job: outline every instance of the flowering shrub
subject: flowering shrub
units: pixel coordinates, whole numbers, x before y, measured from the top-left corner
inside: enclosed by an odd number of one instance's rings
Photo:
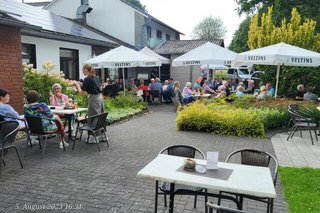
[[[42,65],[43,70],[39,71],[35,70],[32,65],[29,65],[23,64],[24,80],[24,94],[31,90],[36,90],[40,95],[40,101],[43,102],[48,103],[52,88],[53,84],[57,83],[61,84],[63,92],[64,93],[68,95],[69,97],[73,98],[76,92],[71,86],[70,84],[71,84],[69,80],[64,79],[64,74],[61,72],[54,72],[53,70],[55,66],[52,62],[48,61]]]

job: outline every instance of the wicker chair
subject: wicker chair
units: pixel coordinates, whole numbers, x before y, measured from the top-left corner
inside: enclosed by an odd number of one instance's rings
[[[238,162],[239,158],[241,164],[248,165],[266,167],[270,168],[273,179],[274,187],[276,183],[278,172],[278,162],[276,158],[272,155],[266,152],[259,150],[247,148],[243,149],[237,150],[233,152],[227,157],[226,162]],[[267,212],[273,213],[273,199],[264,197],[259,197],[247,195],[241,195],[233,193],[225,192],[219,192],[220,196],[223,193],[234,194],[241,204],[242,207],[243,200],[244,198],[254,200],[261,202],[267,203]],[[221,197],[218,200],[218,205],[220,205],[221,201]]]
[[[18,151],[16,146],[14,144],[15,138],[19,129],[19,123],[16,121],[4,121],[0,122],[0,140],[1,144],[0,149],[1,152],[0,157],[0,176],[1,174],[1,170],[2,162],[5,166],[4,156],[5,154],[5,150],[7,150],[11,148],[14,148],[15,150],[20,163],[21,168],[23,168],[23,165]]]
[[[195,158],[197,156],[196,155],[203,159],[205,158],[205,156],[202,151],[195,147],[190,146],[186,145],[174,145],[165,148],[158,153],[161,154],[165,154],[183,157],[191,158]],[[157,211],[158,199],[158,195],[163,193],[164,197],[164,202],[166,208],[167,206],[167,200],[166,195],[170,193],[170,183],[166,182],[160,182],[156,181],[155,205],[155,212]],[[175,190],[184,189],[182,190],[193,191],[201,191],[204,189],[202,188],[183,185],[177,184],[175,186]],[[194,208],[196,208],[197,199],[197,195],[195,195],[194,202]],[[207,202],[207,196],[205,196],[205,202]],[[162,192],[159,192],[159,188],[160,190]]]
[[[287,142],[289,139],[290,138],[292,138],[294,134],[298,129],[298,127],[300,131],[300,135],[302,138],[302,133],[301,129],[308,129],[312,143],[313,146],[314,144],[314,143],[311,131],[312,130],[314,131],[316,139],[318,142],[317,132],[316,132],[318,127],[317,127],[318,125],[316,121],[311,117],[308,117],[302,114],[297,111],[292,109],[288,109],[288,111],[291,117],[291,119],[294,125],[293,126],[287,138]]]

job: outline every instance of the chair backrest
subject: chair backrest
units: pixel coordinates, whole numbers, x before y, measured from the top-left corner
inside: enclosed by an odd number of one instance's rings
[[[94,116],[92,116],[89,118],[87,118],[91,120],[90,124],[91,123],[94,127],[93,130],[97,130],[102,128],[105,127],[106,123],[106,119],[108,115],[108,113],[106,112],[102,113],[101,113]]]
[[[274,171],[272,173],[274,185],[276,182],[278,171],[278,162],[276,158],[272,155],[270,153],[255,149],[251,149],[249,148],[247,149],[243,149],[237,150],[233,152],[227,157],[226,162],[230,162],[232,158],[235,158],[235,156],[240,155],[240,163],[246,165],[259,166],[264,167],[268,167]],[[273,164],[270,164],[272,160]]]
[[[2,146],[3,146],[8,143],[13,143],[17,134],[17,133],[19,129],[19,122],[15,121],[2,121],[1,124],[0,138]]]
[[[159,154],[163,154],[166,153],[169,155],[179,156],[182,157],[195,158],[196,154],[198,153],[203,160],[205,157],[204,153],[202,151],[195,147],[187,145],[174,145],[165,148],[159,152]]]
[[[28,123],[29,131],[34,134],[38,134],[39,135],[44,134],[44,131],[42,123],[42,118],[38,117],[26,117],[27,123]]]

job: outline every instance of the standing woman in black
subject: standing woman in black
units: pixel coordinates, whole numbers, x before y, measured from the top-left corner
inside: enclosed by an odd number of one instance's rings
[[[93,116],[104,112],[103,99],[101,92],[99,79],[96,77],[95,72],[91,65],[87,64],[85,65],[84,65],[82,70],[84,75],[87,76],[84,80],[84,81],[81,87],[80,86],[76,81],[75,85],[80,94],[84,91],[88,93],[88,117]]]

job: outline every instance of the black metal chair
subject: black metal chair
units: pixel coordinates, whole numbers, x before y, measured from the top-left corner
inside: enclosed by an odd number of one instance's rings
[[[234,209],[222,206],[217,205],[209,202],[207,202],[206,205],[209,209],[209,213],[213,213],[213,210],[217,210],[217,212],[224,213],[249,213],[249,212],[241,210]]]
[[[52,131],[48,131],[43,128],[42,120],[46,120],[53,121],[47,118],[35,117],[29,116],[31,117],[26,117],[30,133],[37,136],[39,143],[39,147],[41,151],[41,141],[45,140],[44,141],[44,144],[42,152],[42,158],[44,158],[45,154],[45,150],[48,139],[49,136],[53,134],[57,134],[60,136],[58,128],[57,129]],[[65,152],[65,146],[63,137],[59,138],[61,139],[63,145],[63,149]]]
[[[298,127],[300,131],[300,135],[302,138],[302,133],[301,129],[308,129],[311,138],[312,144],[313,146],[314,144],[312,135],[311,130],[314,130],[315,136],[317,141],[318,141],[317,132],[317,125],[318,127],[316,120],[315,121],[312,117],[308,117],[302,114],[295,110],[289,109],[288,110],[288,111],[291,117],[291,119],[294,125],[293,126],[287,138],[287,142],[289,139],[290,138],[292,138],[294,134],[298,129]]]
[[[241,164],[248,165],[265,167],[269,167],[270,168],[273,179],[274,187],[276,184],[278,172],[278,164],[279,166],[277,159],[272,155],[267,152],[255,149],[246,148],[244,149],[237,150],[231,153],[227,158],[225,162],[239,162],[239,158]],[[224,192],[221,191],[219,194],[221,195],[223,193],[234,194],[241,205],[241,209],[239,210],[242,210],[242,206],[243,200],[244,198],[253,200],[261,202],[267,203],[267,212],[273,213],[273,199],[264,197],[259,197],[247,195],[238,194],[234,193]],[[220,205],[221,201],[221,197],[218,200],[218,205]]]
[[[92,135],[94,138],[99,151],[101,151],[99,145],[99,141],[98,141],[96,133],[99,132],[101,132],[105,137],[107,145],[108,148],[109,146],[108,139],[106,133],[106,126],[107,122],[106,120],[108,113],[106,112],[104,113],[98,114],[94,116],[91,116],[79,121],[77,125],[76,134],[76,135],[73,141],[73,144],[72,151],[74,148],[78,132],[80,132],[80,139],[78,140],[81,140],[83,132],[83,131],[87,131],[88,132],[87,137],[87,141],[89,140],[89,136]],[[82,124],[82,126],[79,125]]]
[[[0,122],[0,139],[1,145],[0,149],[1,153],[0,158],[0,176],[1,174],[1,169],[2,163],[3,163],[5,167],[5,164],[4,158],[5,150],[12,148],[16,149],[15,150],[20,163],[21,168],[23,168],[23,165],[18,151],[16,146],[14,144],[15,138],[19,129],[19,122],[15,121],[4,121]]]
[[[26,120],[11,116],[7,115],[0,114],[0,122],[10,119],[11,120],[18,120],[24,123],[24,127],[20,127],[18,131],[25,132],[25,133],[27,136],[27,143],[29,143],[31,148],[32,148],[32,145],[30,136],[28,126]]]
[[[197,156],[205,160],[205,156],[203,152],[197,148],[192,146],[186,145],[174,145],[165,148],[159,152],[159,154],[163,154],[167,153],[168,155],[181,156],[179,157],[195,158],[197,154]],[[171,193],[170,192],[170,183],[166,182],[160,182],[156,181],[155,203],[155,212],[157,211],[158,199],[158,195],[163,193],[164,197],[164,202],[166,208],[167,206],[167,199],[166,195]],[[193,192],[207,190],[202,188],[189,186],[178,184],[175,185],[175,190],[179,190],[183,189],[185,191],[195,191]],[[197,199],[197,195],[195,193],[194,204],[194,208],[196,208]],[[207,202],[207,196],[205,196],[205,202]],[[159,188],[160,190],[162,192],[159,192]]]
[[[162,98],[161,91],[157,90],[154,90],[150,91],[150,92],[152,99],[152,103],[155,103],[155,99],[159,100],[158,101],[158,105],[159,104],[162,102]]]
[[[289,104],[288,106],[288,110],[290,110],[296,112],[296,113],[309,118],[313,118],[314,116],[314,112],[310,109],[307,107],[301,105],[295,104]],[[294,125],[291,117],[290,115],[290,119],[287,125],[287,133],[290,129],[291,131],[290,126],[293,125]]]

